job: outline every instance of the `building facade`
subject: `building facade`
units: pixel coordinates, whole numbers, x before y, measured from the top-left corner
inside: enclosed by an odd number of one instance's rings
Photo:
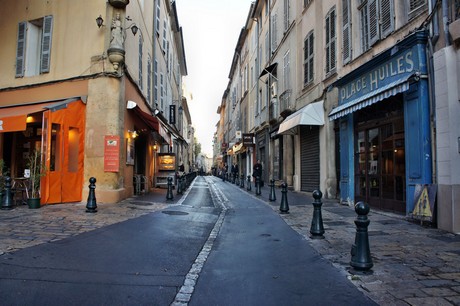
[[[458,137],[459,127],[454,117],[459,112],[458,97],[458,43],[460,35],[459,2],[446,0],[439,1],[349,0],[260,0],[253,3],[250,10],[251,21],[245,24],[246,36],[238,45],[249,47],[248,54],[253,55],[248,64],[240,59],[240,75],[244,75],[246,64],[250,73],[249,79],[258,78],[256,83],[249,82],[248,94],[242,89],[236,93],[250,118],[246,118],[247,132],[254,135],[254,159],[260,159],[265,167],[264,180],[286,181],[293,190],[309,192],[320,189],[326,198],[335,198],[343,204],[353,205],[359,201],[367,201],[372,208],[396,212],[414,218],[436,222],[439,227],[454,232],[459,232],[460,217],[457,211],[459,178],[455,169],[459,162]],[[235,82],[238,74],[230,74],[230,83]]]
[[[46,204],[83,201],[87,194],[87,182],[91,176],[97,179],[97,197],[100,202],[113,203],[137,193],[150,191],[160,175],[157,158],[159,153],[171,153],[177,156],[187,143],[177,117],[179,107],[185,108],[182,96],[182,77],[187,73],[182,35],[174,2],[162,1],[123,0],[66,2],[65,1],[7,1],[3,3],[5,11],[12,12],[0,20],[3,30],[0,36],[4,44],[0,51],[4,71],[0,77],[0,156],[5,162],[12,177],[24,177],[25,158],[36,149],[41,150],[47,171],[41,185],[41,203]],[[188,114],[188,125],[191,121]]]

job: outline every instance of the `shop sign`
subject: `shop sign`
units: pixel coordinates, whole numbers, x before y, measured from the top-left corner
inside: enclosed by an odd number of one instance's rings
[[[415,47],[393,57],[371,70],[352,80],[343,86],[339,87],[339,96],[340,104],[344,104],[349,101],[356,99],[379,89],[405,76],[411,75],[419,70],[419,61],[417,57],[417,49]]]
[[[243,145],[247,147],[250,146],[254,146],[254,133],[243,133]]]
[[[107,135],[105,136],[104,137],[104,171],[107,172],[119,172],[119,163],[120,141],[120,136]]]

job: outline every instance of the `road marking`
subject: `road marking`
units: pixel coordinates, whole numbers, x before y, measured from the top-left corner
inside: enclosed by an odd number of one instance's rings
[[[206,241],[203,247],[185,278],[184,282],[171,305],[172,306],[181,306],[188,305],[192,296],[194,289],[200,273],[212,249],[214,242],[217,237],[224,220],[227,208],[225,204],[229,201],[220,189],[219,189],[211,179],[205,178],[206,181],[209,186],[211,193],[211,197],[214,205],[222,209],[217,220]],[[193,186],[193,182],[191,188]]]

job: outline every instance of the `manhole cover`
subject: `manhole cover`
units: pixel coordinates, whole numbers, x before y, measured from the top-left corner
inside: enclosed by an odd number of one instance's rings
[[[142,206],[146,206],[153,205],[153,203],[149,202],[142,202],[138,201],[134,201],[129,203],[132,204]]]
[[[190,213],[179,211],[162,211],[162,213],[170,215],[187,215]]]

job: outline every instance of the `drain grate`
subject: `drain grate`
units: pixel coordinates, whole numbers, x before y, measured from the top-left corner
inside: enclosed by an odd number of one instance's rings
[[[190,213],[179,211],[162,211],[163,214],[172,215],[187,215]]]
[[[149,206],[154,204],[150,202],[132,201],[134,202],[130,202],[130,204],[142,206]]]

